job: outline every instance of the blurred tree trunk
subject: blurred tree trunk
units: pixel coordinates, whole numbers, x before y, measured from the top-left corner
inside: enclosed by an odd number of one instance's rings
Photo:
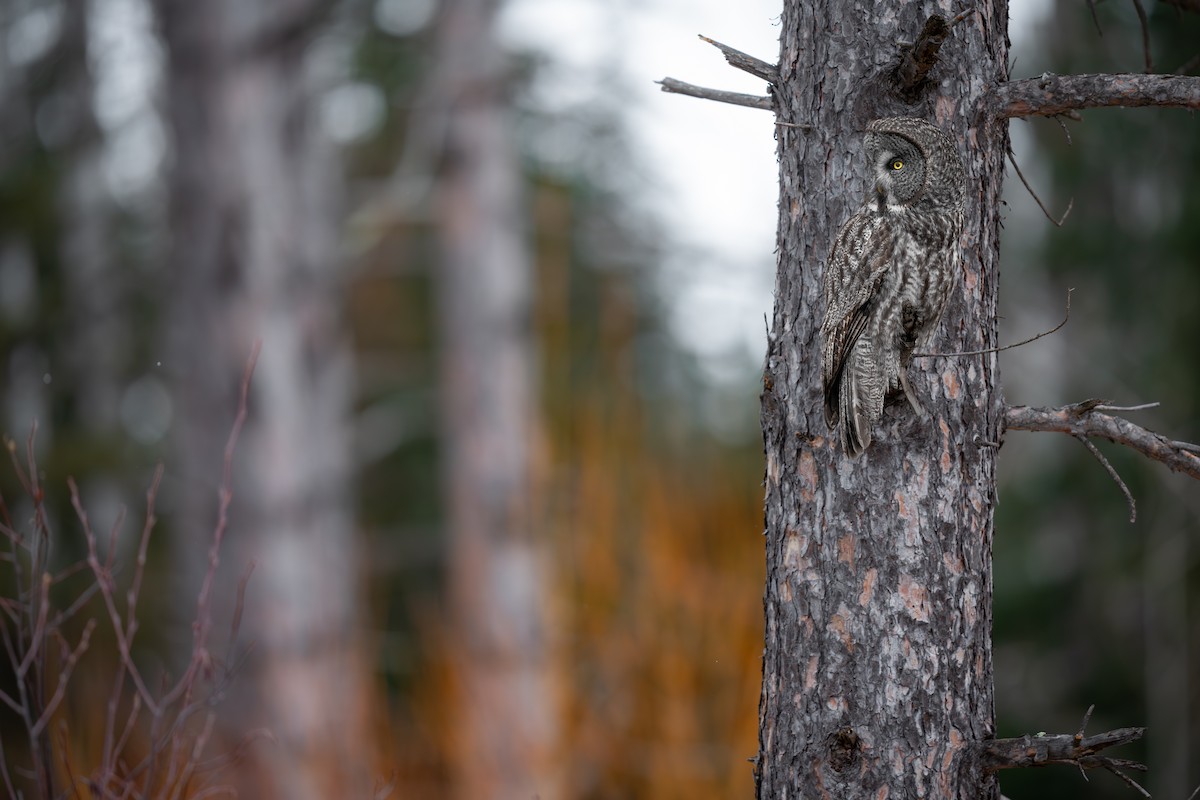
[[[785,0],[782,20],[780,82],[774,94],[779,121],[806,126],[778,128],[781,187],[776,302],[764,377],[762,416],[766,457],[766,628],[757,779],[757,797],[927,798],[996,797],[997,785],[970,756],[972,742],[992,736],[991,551],[995,497],[994,454],[1003,409],[994,355],[917,359],[909,375],[933,418],[918,421],[905,404],[888,410],[868,451],[855,462],[844,457],[823,423],[818,329],[823,313],[822,270],[837,230],[867,194],[861,134],[869,120],[890,115],[931,119],[960,142],[968,185],[960,279],[931,350],[941,353],[995,346],[1000,187],[1007,145],[1007,124],[978,113],[977,105],[988,84],[1005,79],[1008,41],[1006,0],[987,1],[952,31],[931,74],[933,86],[911,106],[892,95],[889,75],[899,59],[897,40],[914,40],[926,20],[926,4]]]
[[[241,640],[255,646],[219,716],[230,737],[260,725],[269,728],[276,743],[259,745],[261,784],[240,791],[247,797],[324,798],[361,794],[366,773],[357,644],[356,560],[348,485],[352,372],[341,323],[336,251],[340,190],[333,154],[313,113],[316,84],[308,46],[319,25],[318,4],[296,0],[209,0],[157,0],[168,57],[166,86],[174,156],[171,196],[173,304],[171,369],[178,413],[174,521],[183,600],[194,596],[211,541],[224,446],[235,413],[241,373],[256,339],[263,344],[250,392],[249,415],[235,458],[231,528],[215,595],[231,611],[241,573],[251,560],[257,567],[246,601]]]
[[[103,173],[103,136],[92,106],[94,83],[88,60],[90,11],[88,3],[71,3],[64,6],[62,28],[56,54],[56,70],[60,73],[58,93],[57,145],[65,162],[58,205],[60,256],[63,276],[64,334],[56,343],[56,391],[70,399],[72,420],[79,428],[69,434],[73,448],[88,443],[114,463],[122,450],[110,445],[120,437],[119,409],[135,322],[120,310],[130,306],[131,272],[117,268],[113,207]],[[121,502],[119,471],[86,461],[72,465],[94,468],[81,477],[81,492],[87,506],[100,514],[115,514]]]
[[[506,798],[557,797],[550,755],[556,731],[554,691],[550,685],[544,559],[531,506],[531,461],[535,443],[535,397],[530,320],[531,275],[519,158],[511,137],[505,62],[495,37],[496,0],[447,0],[442,5],[434,80],[439,103],[447,109],[442,134],[435,210],[442,252],[439,270],[444,474],[451,541],[450,577],[455,625],[454,642],[458,698],[455,779],[457,796]]]

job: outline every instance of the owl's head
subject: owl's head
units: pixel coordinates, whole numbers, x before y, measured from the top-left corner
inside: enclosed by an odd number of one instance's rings
[[[865,137],[865,148],[871,165],[876,197],[881,207],[890,210],[961,208],[963,199],[963,167],[954,142],[944,132],[925,121],[913,118],[886,118],[871,122]]]

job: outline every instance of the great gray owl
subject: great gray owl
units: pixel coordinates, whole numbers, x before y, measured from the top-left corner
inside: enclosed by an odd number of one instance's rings
[[[907,371],[914,351],[926,347],[944,310],[957,266],[958,243],[963,223],[964,171],[955,143],[944,132],[922,120],[911,118],[886,118],[870,122],[864,142],[874,191],[837,234],[824,274],[825,315],[821,327],[825,420],[831,429],[838,429],[843,451],[852,458],[862,453],[872,440],[872,425],[880,419],[887,397],[902,390],[919,417],[927,416],[908,382]]]

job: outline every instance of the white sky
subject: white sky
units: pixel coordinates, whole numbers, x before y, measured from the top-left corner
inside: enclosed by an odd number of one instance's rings
[[[671,328],[677,337],[697,353],[712,379],[738,379],[748,365],[756,370],[765,350],[764,315],[772,310],[777,184],[773,115],[768,112],[663,93],[654,82],[668,76],[698,85],[765,95],[765,82],[727,66],[719,51],[696,38],[700,33],[770,62],[777,60],[781,0],[646,0],[510,0],[502,20],[502,35],[514,45],[551,53],[559,62],[558,76],[540,95],[547,103],[567,106],[589,90],[587,75],[615,71],[634,94],[626,119],[639,163],[651,171],[658,191],[640,199],[650,214],[665,223],[670,240],[677,244],[664,270],[671,285]],[[1010,33],[1017,47],[1051,8],[1044,0],[1012,0]]]
[[[774,265],[777,184],[773,114],[661,92],[655,81],[669,76],[695,84],[760,95],[767,93],[765,82],[727,66],[720,52],[697,37],[704,34],[768,61],[777,60],[781,0],[744,0],[738,4],[719,2],[588,0],[511,0],[502,21],[502,33],[512,44],[546,51],[559,60],[558,79],[538,98],[554,104],[557,91],[564,106],[580,98],[568,95],[588,91],[586,74],[599,72],[614,73],[633,96],[625,112],[637,163],[650,171],[648,193],[636,199],[648,214],[666,226],[668,245],[663,280],[673,334],[702,357],[701,362],[713,379],[730,378],[761,359],[765,343],[763,314],[770,310]]]

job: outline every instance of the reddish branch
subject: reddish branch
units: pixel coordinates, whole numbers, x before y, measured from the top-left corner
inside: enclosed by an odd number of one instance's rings
[[[1102,107],[1134,107],[1151,106],[1200,109],[1200,77],[1177,75],[1103,74],[1059,76],[1047,73],[1040,77],[998,84],[991,94],[995,114],[1000,117],[1052,116],[1082,109]]]
[[[0,496],[0,543],[7,539],[9,552],[0,552],[0,565],[11,571],[13,596],[0,596],[0,642],[14,678],[0,693],[0,704],[7,706],[23,721],[29,743],[30,768],[20,771],[36,784],[37,797],[76,796],[76,784],[86,784],[90,792],[114,797],[141,796],[179,797],[208,770],[240,757],[249,743],[269,734],[251,731],[226,760],[200,760],[215,724],[212,709],[222,698],[237,666],[231,662],[244,600],[245,578],[239,586],[230,637],[230,655],[224,663],[210,655],[211,592],[232,496],[232,463],[234,448],[247,414],[249,385],[260,346],[256,344],[244,372],[236,421],[228,439],[218,505],[219,520],[213,534],[208,566],[196,604],[191,658],[182,676],[173,683],[165,677],[157,688],[144,678],[133,654],[138,625],[137,610],[147,564],[149,541],[156,522],[155,503],[164,469],[158,467],[146,495],[146,514],[131,580],[122,597],[115,576],[114,556],[123,515],[119,515],[108,536],[108,556],[102,558],[99,538],[88,517],[75,481],[68,479],[71,501],[84,534],[86,558],[56,575],[48,570],[51,534],[30,433],[25,464],[21,464],[15,443],[5,440],[19,484],[33,503],[32,534],[25,535],[15,530],[4,498]],[[65,720],[57,720],[72,676],[89,646],[98,621],[88,618],[76,644],[69,643],[62,629],[97,594],[112,630],[118,657],[108,702],[100,764],[84,776],[69,759]],[[90,571],[92,580],[63,611],[54,609],[52,589],[71,575]],[[12,796],[17,796],[14,774],[8,767],[9,756],[0,742],[0,785]],[[141,734],[142,760],[133,762],[126,746]],[[219,788],[210,786],[195,793],[196,797],[213,795]],[[57,765],[51,745],[56,735],[59,746]],[[149,732],[139,723],[148,714]],[[119,714],[126,703],[128,714]]]
[[[1101,438],[1130,448],[1154,460],[1160,461],[1172,470],[1200,480],[1200,445],[1169,439],[1121,418],[1104,413],[1103,401],[1086,401],[1059,408],[1035,408],[1024,406],[1010,406],[1005,411],[1005,427],[1010,430],[1045,431],[1059,432],[1078,438]]]

